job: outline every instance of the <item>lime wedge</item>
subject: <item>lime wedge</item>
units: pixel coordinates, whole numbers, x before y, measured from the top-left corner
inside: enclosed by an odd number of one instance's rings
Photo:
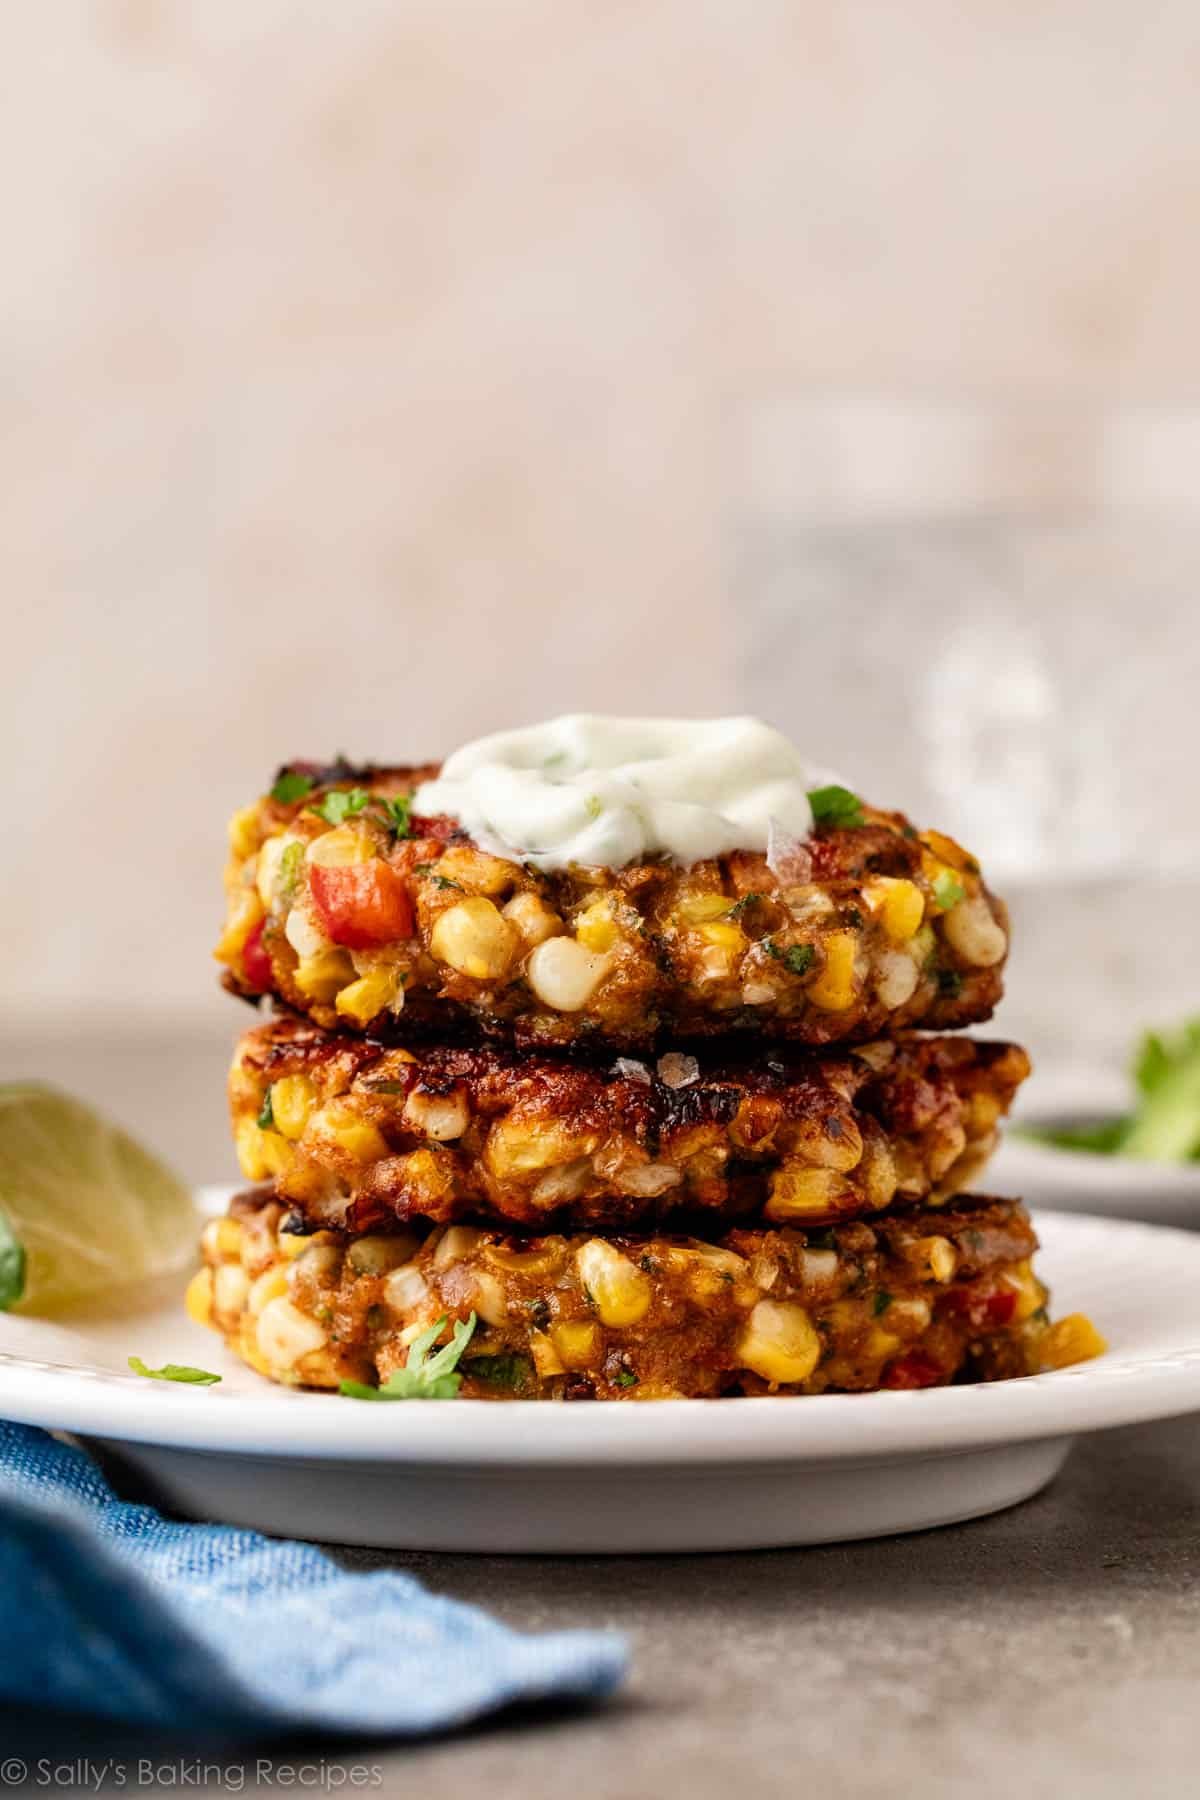
[[[120,1129],[71,1096],[37,1083],[0,1084],[0,1310],[51,1311],[82,1298],[99,1296],[186,1266],[195,1254],[196,1216],[189,1189],[161,1162]]]

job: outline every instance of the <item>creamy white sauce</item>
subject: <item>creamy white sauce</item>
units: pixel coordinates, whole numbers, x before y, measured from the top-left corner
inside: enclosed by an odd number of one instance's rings
[[[483,849],[551,871],[573,865],[619,867],[650,855],[665,854],[687,865],[735,849],[766,850],[771,824],[802,839],[813,827],[808,792],[837,778],[804,759],[784,735],[752,717],[699,720],[569,715],[540,724],[484,737],[453,752],[437,779],[418,787],[414,811],[455,817]]]

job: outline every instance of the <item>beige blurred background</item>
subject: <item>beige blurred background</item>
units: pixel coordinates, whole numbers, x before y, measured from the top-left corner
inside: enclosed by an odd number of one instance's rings
[[[299,3],[295,0],[66,0],[8,13],[0,136],[6,251],[0,270],[0,574],[6,615],[3,1055],[8,1070],[51,1073],[112,1104],[197,1172],[222,1172],[220,1062],[241,1014],[217,992],[211,960],[224,820],[288,755],[426,756],[484,728],[567,708],[763,712],[870,791],[960,827],[1010,882],[1024,926],[1010,1018],[1051,1054],[1109,1056],[1147,1015],[1197,1004],[1168,949],[1195,931],[1200,425],[1200,11],[1186,0],[917,0],[839,5],[705,0]],[[1149,866],[1162,885],[1151,934],[1131,881]]]

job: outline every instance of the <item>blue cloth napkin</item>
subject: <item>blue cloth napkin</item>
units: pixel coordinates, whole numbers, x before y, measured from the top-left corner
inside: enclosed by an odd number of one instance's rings
[[[468,1605],[436,1597],[403,1572],[345,1573],[314,1547],[224,1526],[173,1523],[148,1507],[122,1503],[86,1454],[34,1428],[0,1422],[0,1700],[75,1711],[156,1727],[250,1735],[301,1731],[417,1735],[457,1726],[514,1701],[605,1696],[623,1677],[628,1652],[613,1634],[574,1631],[523,1636]]]

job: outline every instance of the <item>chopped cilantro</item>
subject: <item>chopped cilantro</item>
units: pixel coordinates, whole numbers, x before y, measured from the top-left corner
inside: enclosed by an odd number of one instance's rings
[[[272,1086],[268,1086],[265,1092],[261,1107],[256,1122],[259,1128],[265,1131],[273,1129],[275,1125],[272,1096]]]
[[[615,1385],[624,1388],[628,1388],[639,1384],[639,1377],[629,1369],[621,1369],[612,1378]]]
[[[935,879],[933,885],[934,896],[940,908],[944,911],[949,911],[964,898],[965,890],[954,874],[947,870],[942,870]]]
[[[763,939],[763,947],[770,956],[783,962],[790,972],[798,976],[804,975],[810,968],[814,960],[815,952],[812,944],[796,944],[781,948],[771,939]]]
[[[321,801],[311,806],[308,810],[321,817],[329,824],[335,826],[341,825],[347,818],[356,816],[363,811],[371,798],[367,790],[357,787],[346,790],[334,790],[326,794]]]
[[[22,1296],[25,1288],[26,1268],[26,1254],[23,1246],[2,1214],[0,1212],[0,1311],[8,1311]]]
[[[147,1378],[170,1381],[185,1384],[205,1386],[218,1383],[223,1379],[220,1375],[190,1366],[168,1363],[157,1369],[150,1369],[139,1356],[131,1356],[127,1359],[129,1368],[137,1375]]]
[[[281,805],[289,805],[304,797],[314,786],[313,778],[301,773],[286,770],[279,775],[270,791],[270,798]]]
[[[463,1378],[457,1371],[457,1365],[475,1329],[477,1316],[473,1311],[467,1320],[455,1321],[451,1341],[432,1356],[428,1354],[447,1322],[446,1314],[415,1338],[409,1348],[407,1366],[396,1370],[378,1388],[352,1381],[341,1381],[339,1392],[344,1396],[365,1400],[449,1399],[456,1396]]]
[[[411,812],[412,798],[411,794],[391,797],[375,796],[376,801],[385,814],[385,821],[394,835],[399,838],[405,838],[411,836]]]
[[[464,1374],[489,1386],[515,1393],[529,1393],[535,1385],[534,1369],[530,1358],[517,1352],[502,1352],[496,1354],[471,1358],[461,1365]]]
[[[889,1308],[893,1300],[892,1294],[884,1290],[880,1290],[876,1295],[873,1305],[873,1313],[877,1318]]]
[[[833,784],[810,791],[808,797],[815,824],[841,828],[862,826],[865,822],[861,800],[854,793],[839,785]]]
[[[761,893],[751,891],[746,894],[732,906],[726,917],[731,921],[739,920],[753,904],[765,898]]]

